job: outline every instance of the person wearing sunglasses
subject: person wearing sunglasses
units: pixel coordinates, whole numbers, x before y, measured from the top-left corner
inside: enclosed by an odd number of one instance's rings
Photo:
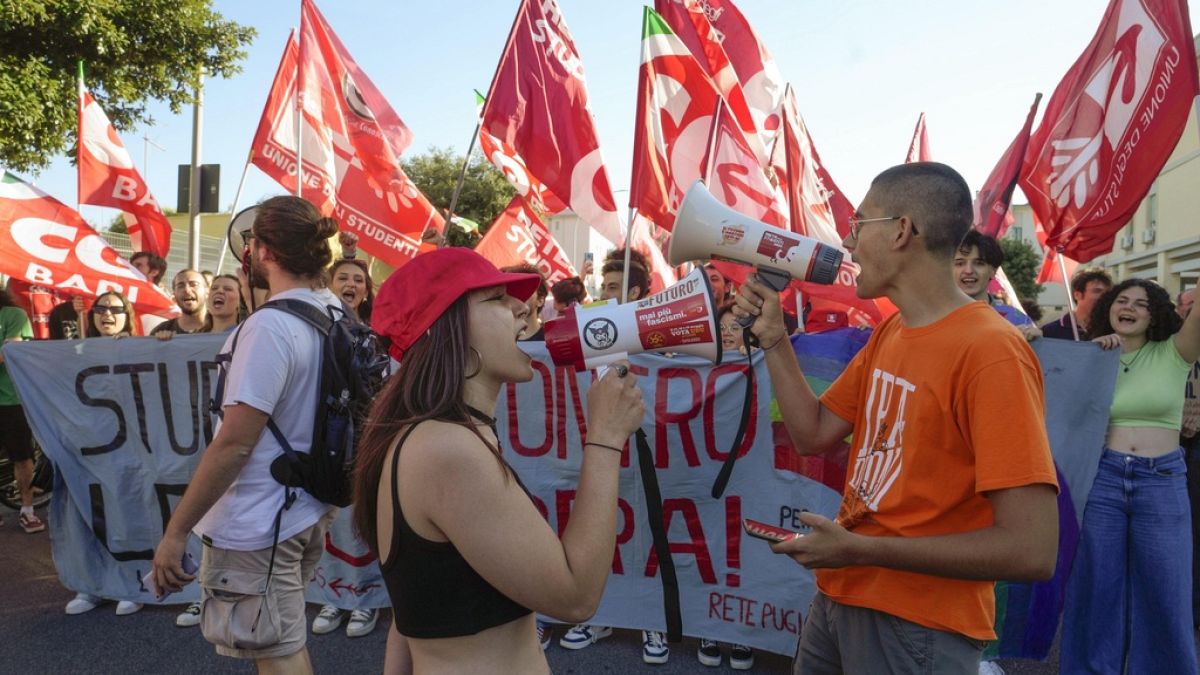
[[[1047,580],[1055,570],[1058,540],[1057,483],[1045,429],[1042,371],[1030,346],[995,310],[963,294],[954,279],[952,258],[973,220],[971,191],[960,175],[948,166],[928,161],[895,166],[878,175],[855,214],[843,244],[861,268],[856,287],[859,298],[887,298],[900,310],[880,323],[863,349],[821,397],[814,395],[788,342],[777,293],[753,278],[740,287],[736,314],[757,317],[752,329],[760,341],[785,427],[800,454],[831,452],[853,431],[844,497],[835,520],[809,512],[800,517],[809,532],[771,547],[815,572],[818,591],[805,620],[795,662],[796,673],[978,672],[984,642],[995,638],[994,580]]]
[[[136,318],[132,305],[125,296],[116,291],[109,291],[98,296],[92,307],[88,312],[86,324],[87,328],[87,337],[125,337],[133,334],[132,328],[135,324]]]

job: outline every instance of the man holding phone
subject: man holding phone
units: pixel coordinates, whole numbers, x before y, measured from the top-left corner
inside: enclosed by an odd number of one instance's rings
[[[854,431],[843,500],[836,521],[810,512],[800,517],[811,531],[771,546],[815,571],[818,591],[804,624],[794,666],[795,673],[977,673],[984,642],[995,638],[993,580],[1044,580],[1054,573],[1057,550],[1056,476],[1045,432],[1041,369],[1027,342],[988,306],[973,301],[956,286],[952,272],[954,253],[972,223],[971,193],[959,174],[946,165],[924,162],[895,166],[877,176],[851,223],[844,244],[860,267],[858,297],[887,297],[900,311],[879,324],[868,343],[820,399],[809,388],[792,349],[776,349],[787,337],[777,294],[753,278],[741,288],[735,313],[756,318],[752,329],[764,347],[768,369],[788,434],[802,455],[828,451]]]

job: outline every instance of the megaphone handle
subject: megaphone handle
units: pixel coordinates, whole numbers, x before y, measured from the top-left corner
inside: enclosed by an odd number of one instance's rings
[[[762,283],[777,292],[781,292],[790,284],[792,277],[790,273],[779,269],[760,266],[755,273],[755,277]],[[746,316],[736,321],[744,330],[744,341],[748,347],[760,347],[757,337],[748,330],[755,323],[755,316]]]

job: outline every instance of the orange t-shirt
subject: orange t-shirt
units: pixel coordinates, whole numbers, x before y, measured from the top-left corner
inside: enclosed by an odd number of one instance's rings
[[[838,523],[862,535],[918,537],[952,534],[982,529],[993,524],[993,511],[983,492],[1040,483],[1058,485],[1045,431],[1043,382],[1039,362],[1023,337],[986,303],[970,303],[930,325],[914,329],[904,328],[898,314],[888,318],[820,400],[831,412],[854,423],[851,457]],[[954,579],[877,567],[856,567],[816,570],[818,589],[837,603],[876,609],[931,628],[959,633],[980,640],[994,639],[994,595],[992,582]]]

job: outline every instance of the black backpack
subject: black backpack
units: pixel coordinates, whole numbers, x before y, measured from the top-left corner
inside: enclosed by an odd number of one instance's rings
[[[308,454],[295,452],[272,418],[266,425],[285,452],[272,463],[271,473],[276,480],[288,488],[300,488],[324,503],[342,507],[351,504],[351,478],[357,441],[372,401],[380,389],[389,366],[388,356],[380,345],[378,336],[345,307],[339,308],[327,306],[323,310],[306,301],[295,299],[278,299],[267,302],[260,308],[284,311],[303,320],[322,335],[321,366],[311,448]],[[213,403],[214,412],[220,416],[227,366],[237,345],[236,332],[229,352],[217,356],[221,368]],[[284,508],[288,508],[295,499],[295,493],[289,489]]]

